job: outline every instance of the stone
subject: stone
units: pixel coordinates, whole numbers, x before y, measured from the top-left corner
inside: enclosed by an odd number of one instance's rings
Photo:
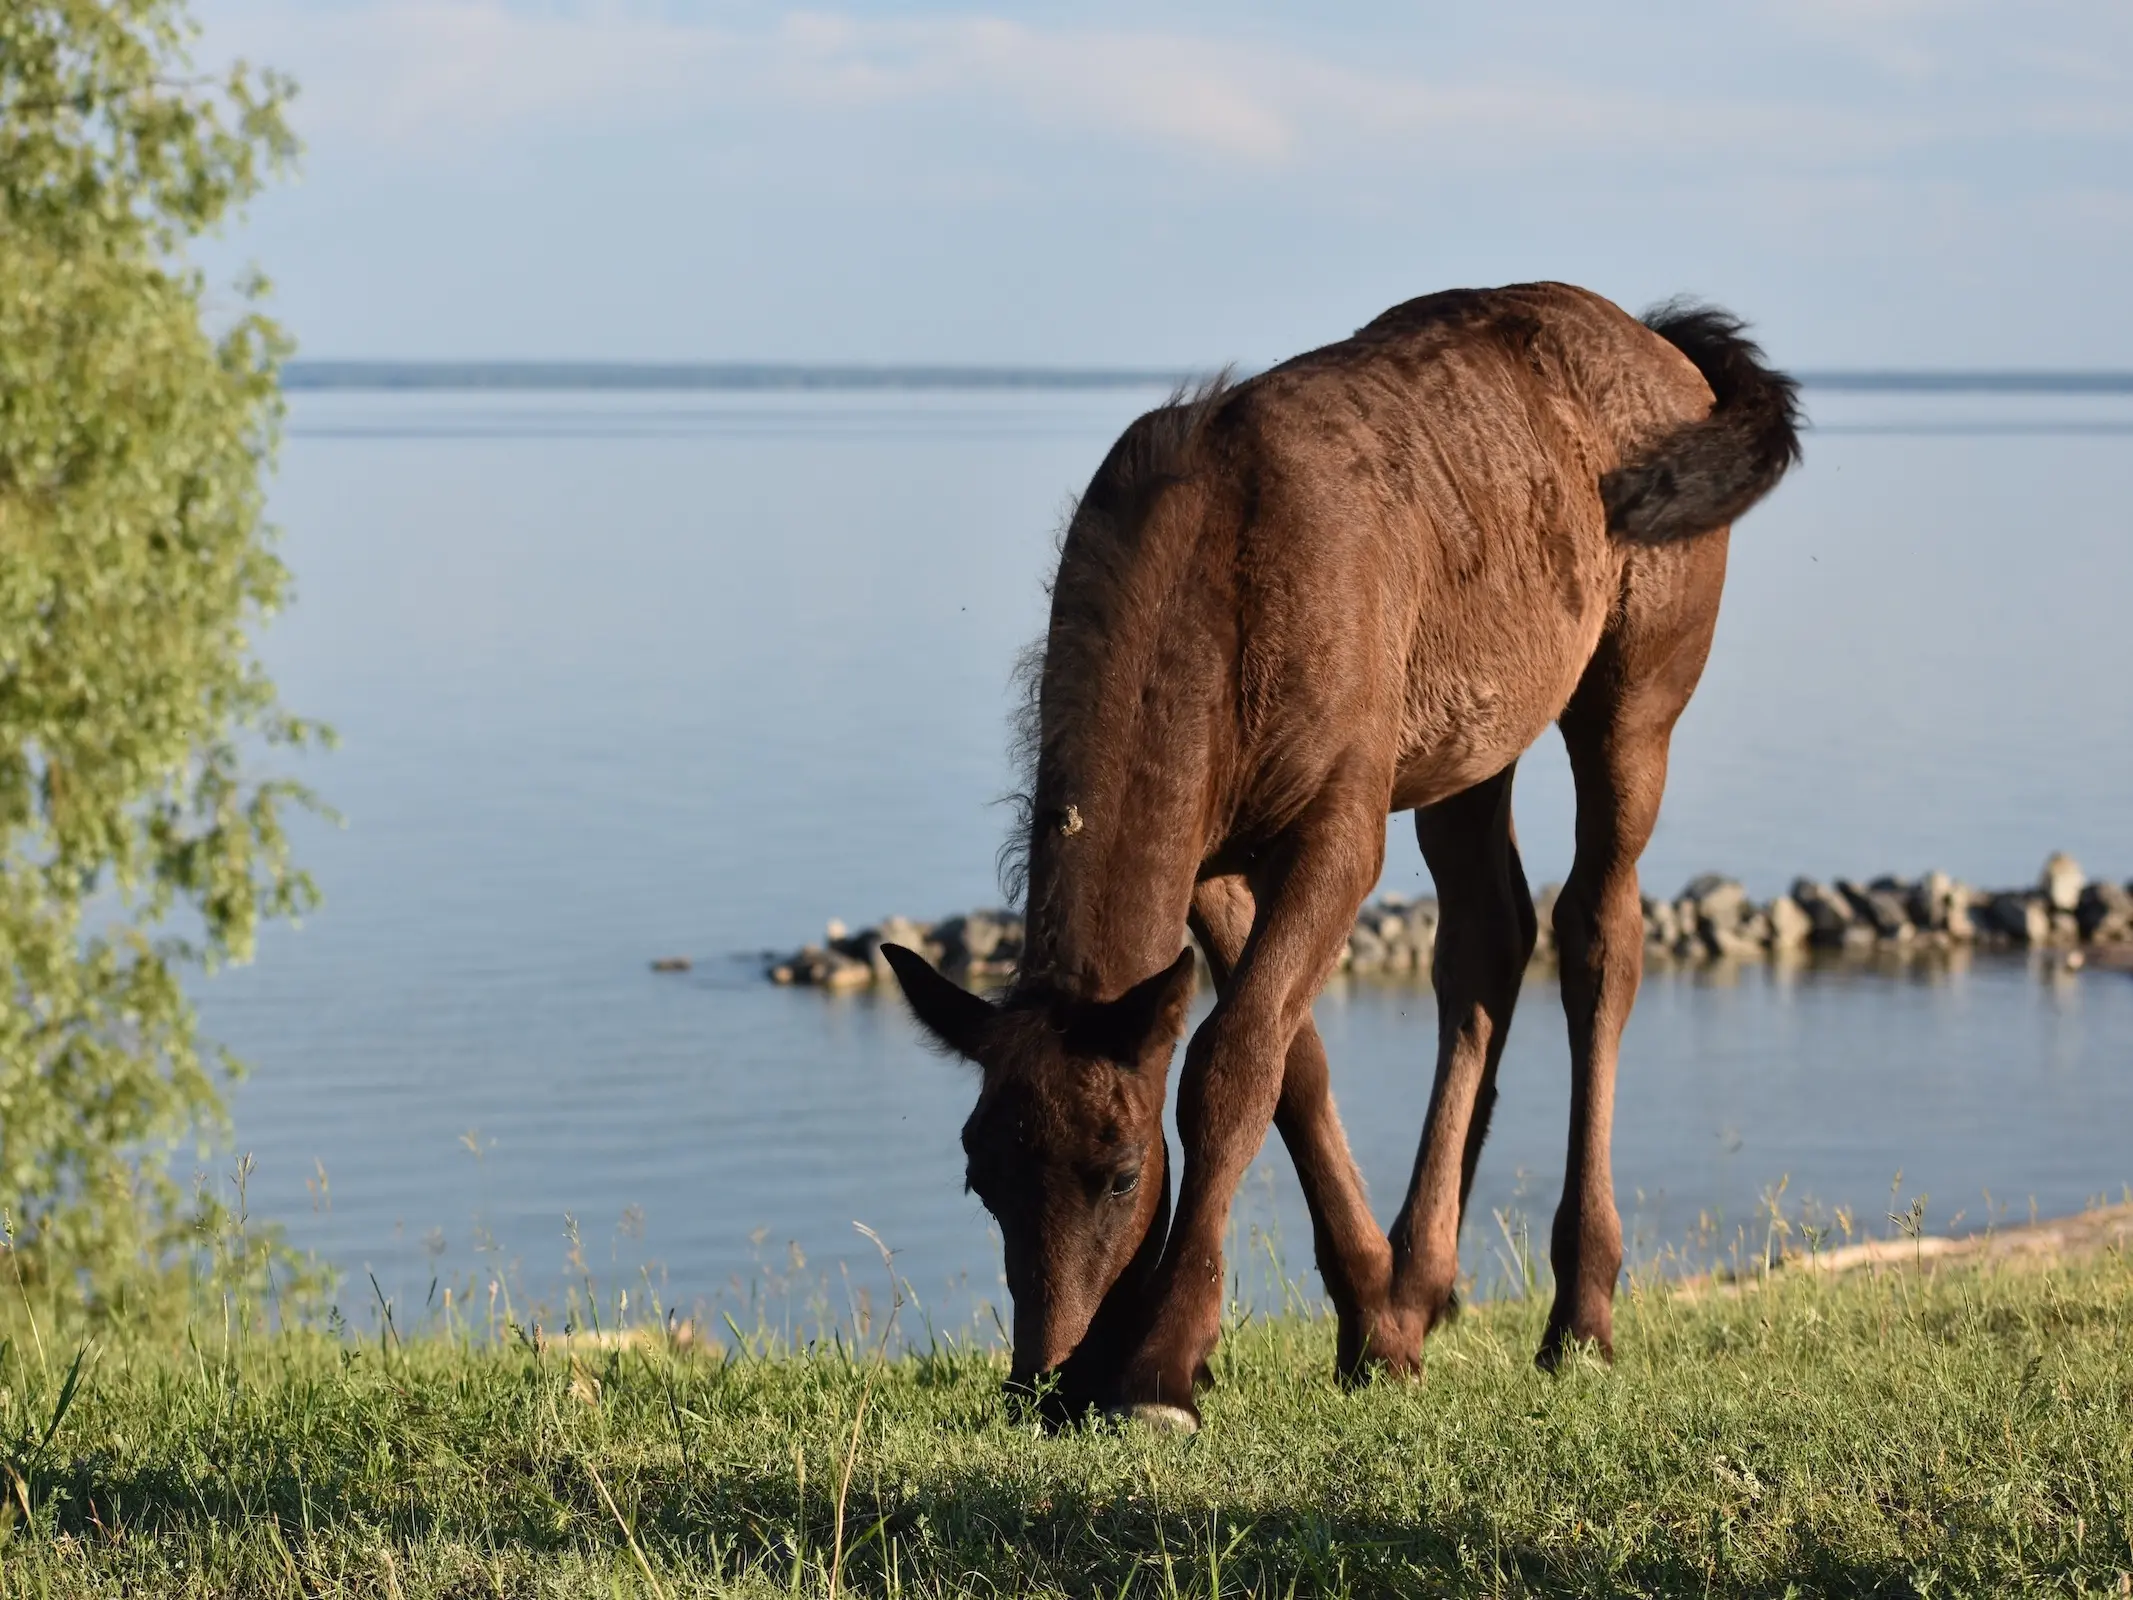
[[[2133,890],[2108,881],[2097,881],[2085,886],[2076,909],[2079,932],[2084,941],[2095,943],[2116,943],[2133,941]]]
[[[1989,923],[1996,932],[2021,945],[2041,945],[2048,941],[2050,934],[2050,915],[2046,901],[2041,894],[2025,891],[2009,891],[1993,895],[1986,908]]]
[[[1715,957],[1742,958],[1760,953],[1764,942],[1748,926],[1757,913],[1739,881],[1716,874],[1703,874],[1689,882],[1676,902],[1676,920],[1684,936],[1692,931],[1703,952]]]
[[[1699,919],[1706,919],[1729,926],[1740,921],[1749,905],[1745,889],[1739,881],[1716,874],[1703,874],[1692,880],[1684,888],[1678,900],[1692,904]]]
[[[931,943],[927,926],[904,917],[891,915],[877,925],[866,928],[834,947],[838,952],[866,964],[878,982],[893,979],[893,971],[882,951],[882,945],[893,943],[909,949],[937,965],[940,955],[939,947]]]
[[[878,926],[877,932],[880,941],[896,943],[922,953],[933,943],[931,926],[907,918],[893,915],[882,919]]]
[[[1645,897],[1643,902],[1646,942],[1652,946],[1670,948],[1675,944],[1679,934],[1678,922],[1672,904]]]
[[[1733,959],[1749,959],[1763,955],[1766,939],[1756,937],[1753,922],[1727,926],[1707,918],[1699,924],[1698,935],[1706,951],[1714,957]]]
[[[960,940],[964,952],[971,960],[987,960],[993,955],[1008,932],[1005,916],[982,912],[967,914],[961,921]]]
[[[1380,970],[1386,962],[1386,946],[1372,929],[1359,925],[1351,933],[1347,942],[1347,968],[1355,972],[1372,972]]]
[[[2064,852],[2054,852],[2045,863],[2040,876],[2039,887],[2052,911],[2070,913],[2077,911],[2082,892],[2088,881],[2078,862]]]
[[[1795,880],[1789,895],[1809,917],[1811,925],[1809,942],[1819,947],[1838,948],[1856,942],[1847,937],[1857,921],[1849,901],[1844,896],[1814,880],[1803,877]],[[1866,940],[1871,941],[1873,935],[1869,925],[1866,929]]]
[[[819,965],[814,981],[820,986],[834,990],[847,990],[870,986],[874,981],[874,974],[870,964],[832,951]]]
[[[1911,886],[1906,898],[1906,909],[1911,921],[1922,931],[1946,935],[1950,940],[1967,941],[1974,938],[1976,931],[1970,908],[1975,894],[1968,886],[1939,871],[1931,871]]]
[[[1535,953],[1540,956],[1552,953],[1555,948],[1554,914],[1563,886],[1555,881],[1542,885],[1533,897],[1536,920],[1536,934]]]
[[[832,956],[830,952],[818,946],[808,945],[770,967],[769,975],[774,982],[803,986],[817,986],[822,982],[828,971]]]
[[[940,951],[939,965],[943,967],[959,966],[967,963],[969,953],[964,936],[969,917],[961,915],[947,917],[934,926],[934,939]]]
[[[1853,913],[1855,920],[1871,927],[1877,939],[1894,942],[1911,937],[1912,931],[1903,897],[1892,890],[1863,887],[1849,880],[1839,879],[1834,886]]]
[[[969,969],[992,970],[998,963],[1011,962],[1019,953],[1022,931],[1021,920],[1009,911],[975,911],[943,920],[932,929],[932,941],[939,946],[939,964],[945,969]]]
[[[1869,918],[1878,936],[1886,942],[1906,942],[1915,937],[1916,929],[1908,917],[1904,896],[1890,890],[1870,888],[1868,892]]]
[[[1773,948],[1787,950],[1799,948],[1807,943],[1814,929],[1813,920],[1797,900],[1788,894],[1778,896],[1771,904],[1767,914],[1770,931],[1770,943]]]

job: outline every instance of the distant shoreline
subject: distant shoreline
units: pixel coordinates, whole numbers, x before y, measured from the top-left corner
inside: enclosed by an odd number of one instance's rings
[[[762,362],[712,362],[295,360],[282,370],[282,388],[290,392],[663,392],[1084,391],[1174,387],[1196,381],[1205,374],[1167,369],[925,365],[818,364]],[[2034,395],[2133,395],[2133,371],[2058,371],[1978,369],[1806,371],[1797,375],[1809,390],[1862,393]]]

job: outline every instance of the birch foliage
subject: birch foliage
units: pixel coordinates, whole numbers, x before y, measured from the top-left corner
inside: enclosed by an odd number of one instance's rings
[[[212,79],[196,73],[184,0],[8,0],[0,6],[0,1193],[24,1260],[88,1275],[155,1256],[185,1215],[165,1157],[177,1141],[215,1131],[228,1059],[201,1039],[182,979],[250,956],[261,919],[303,911],[314,891],[289,858],[282,817],[301,789],[253,776],[249,762],[320,732],[284,712],[254,653],[256,631],[289,597],[261,497],[280,422],[277,369],[288,341],[262,310],[263,281],[213,288],[187,254],[293,156],[285,80],[240,66]]]

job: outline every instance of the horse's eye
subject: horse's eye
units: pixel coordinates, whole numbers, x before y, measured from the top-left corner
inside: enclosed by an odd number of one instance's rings
[[[1140,1180],[1140,1172],[1138,1168],[1117,1172],[1111,1179],[1108,1192],[1112,1198],[1122,1198],[1134,1192]]]

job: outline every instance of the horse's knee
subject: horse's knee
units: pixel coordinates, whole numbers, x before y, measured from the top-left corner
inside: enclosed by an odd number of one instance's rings
[[[1643,938],[1643,914],[1637,879],[1633,873],[1619,874],[1598,885],[1579,881],[1575,873],[1558,895],[1550,921],[1561,963],[1568,969],[1582,969],[1609,957],[1633,951],[1641,953]]]
[[[1574,878],[1559,891],[1551,915],[1552,931],[1559,957],[1566,966],[1582,966],[1598,941],[1599,933],[1596,904],[1588,886],[1578,883]]]
[[[1489,1004],[1516,992],[1537,943],[1537,918],[1529,896],[1519,895],[1446,913],[1438,938],[1432,969],[1434,982],[1440,993],[1460,991],[1476,992]]]
[[[1249,1125],[1256,1134],[1263,1131],[1282,1099],[1289,1049],[1268,1047],[1269,1038],[1279,1030],[1279,1019],[1224,1002],[1201,1025],[1188,1044],[1178,1087],[1177,1126],[1188,1151],[1212,1147],[1238,1126]]]

